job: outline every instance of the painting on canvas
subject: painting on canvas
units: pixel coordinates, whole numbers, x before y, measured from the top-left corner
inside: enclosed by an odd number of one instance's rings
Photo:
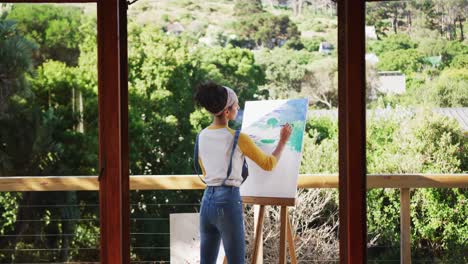
[[[308,99],[292,99],[286,100],[250,101],[246,103],[243,115],[242,127],[241,131],[249,135],[260,148],[267,154],[271,154],[275,148],[279,140],[280,130],[284,124],[289,123],[293,129],[292,133],[283,151],[281,158],[273,171],[265,171],[255,164],[254,162],[247,158],[247,162],[249,167],[249,176],[245,182],[241,185],[241,195],[251,197],[291,198],[295,198],[297,189],[297,183],[303,147],[303,139],[307,115],[308,105]]]
[[[193,264],[200,263],[200,244],[199,221],[199,213],[178,213],[176,214],[170,214],[170,251],[171,263],[188,264]],[[216,264],[222,264],[225,256],[223,248],[221,244]]]

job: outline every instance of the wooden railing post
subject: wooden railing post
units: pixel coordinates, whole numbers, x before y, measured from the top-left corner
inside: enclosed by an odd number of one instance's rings
[[[400,263],[405,264],[411,264],[411,234],[410,225],[411,221],[410,214],[410,188],[401,188],[400,191]]]

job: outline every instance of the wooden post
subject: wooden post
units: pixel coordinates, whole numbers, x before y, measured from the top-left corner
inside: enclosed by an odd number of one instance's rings
[[[405,264],[411,264],[411,230],[410,225],[411,221],[410,214],[410,192],[409,188],[401,188],[400,191],[400,253],[400,263]]]
[[[339,232],[340,254],[340,263],[344,264],[365,263],[367,258],[366,199],[366,153],[365,146],[366,138],[365,109],[366,105],[365,96],[365,89],[366,85],[365,78],[365,0],[338,0],[338,98],[339,104],[338,108],[339,142],[339,213],[340,223]]]
[[[253,205],[254,207],[254,231],[255,235],[254,242],[254,246],[252,258],[252,264],[262,264],[263,262],[263,223],[264,219],[265,205]]]
[[[99,137],[99,151],[100,167],[99,186],[100,208],[100,262],[104,264],[123,264],[130,263],[129,202],[128,138],[128,107],[127,44],[126,0],[121,0],[97,1],[98,61]]]

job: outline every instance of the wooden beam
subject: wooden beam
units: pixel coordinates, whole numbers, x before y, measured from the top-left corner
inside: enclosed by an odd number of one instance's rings
[[[99,114],[99,153],[101,174],[99,178],[100,216],[100,262],[104,264],[130,263],[129,242],[130,238],[129,231],[129,182],[128,159],[128,103],[127,99],[128,87],[127,76],[126,29],[126,0],[107,0],[98,2],[97,7],[98,46],[98,80]]]
[[[130,187],[129,155],[128,128],[129,124],[128,117],[128,47],[127,43],[128,41],[127,26],[128,22],[127,17],[128,4],[127,0],[117,0],[119,4],[119,49],[120,71],[120,120],[121,130],[120,134],[122,165],[121,183],[122,203],[121,202],[122,232],[121,236],[122,242],[122,263],[130,264]]]
[[[468,188],[468,174],[410,174],[406,175],[405,174],[401,175],[367,175],[367,189],[378,188],[454,188],[458,187],[463,188]]]
[[[295,204],[295,198],[288,198],[268,197],[257,197],[243,196],[241,201],[245,204],[269,205],[286,206],[294,206]]]
[[[410,0],[366,0],[366,2],[410,2]]]
[[[95,3],[99,0],[6,0],[0,0],[0,3],[31,3],[35,4],[48,3]]]
[[[0,192],[15,191],[95,191],[99,190],[98,176],[25,176],[23,177],[0,177]],[[367,180],[367,184],[368,188],[468,188],[468,174],[420,174],[418,175],[368,175]],[[203,190],[205,186],[196,175],[149,175],[145,176],[130,176],[130,190]],[[299,178],[298,188],[303,188],[307,189],[316,188],[338,188],[338,175],[306,174],[301,174]]]
[[[411,230],[410,225],[411,221],[410,210],[410,188],[401,188],[400,191],[400,263],[405,264],[411,264]]]
[[[340,263],[365,263],[367,259],[366,199],[366,152],[365,148],[366,136],[365,113],[366,104],[365,97],[365,30],[365,0],[339,0],[338,5],[338,86],[339,108],[338,112],[339,138],[339,210],[340,226],[339,230],[340,252]]]

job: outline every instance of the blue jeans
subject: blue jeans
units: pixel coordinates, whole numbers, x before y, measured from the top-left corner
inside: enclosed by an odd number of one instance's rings
[[[222,238],[223,245],[226,255],[229,264],[245,264],[245,244],[244,233],[243,210],[240,196],[239,187],[223,186],[208,186],[205,190],[202,201],[200,213],[201,264],[215,264],[218,254],[221,240]]]

